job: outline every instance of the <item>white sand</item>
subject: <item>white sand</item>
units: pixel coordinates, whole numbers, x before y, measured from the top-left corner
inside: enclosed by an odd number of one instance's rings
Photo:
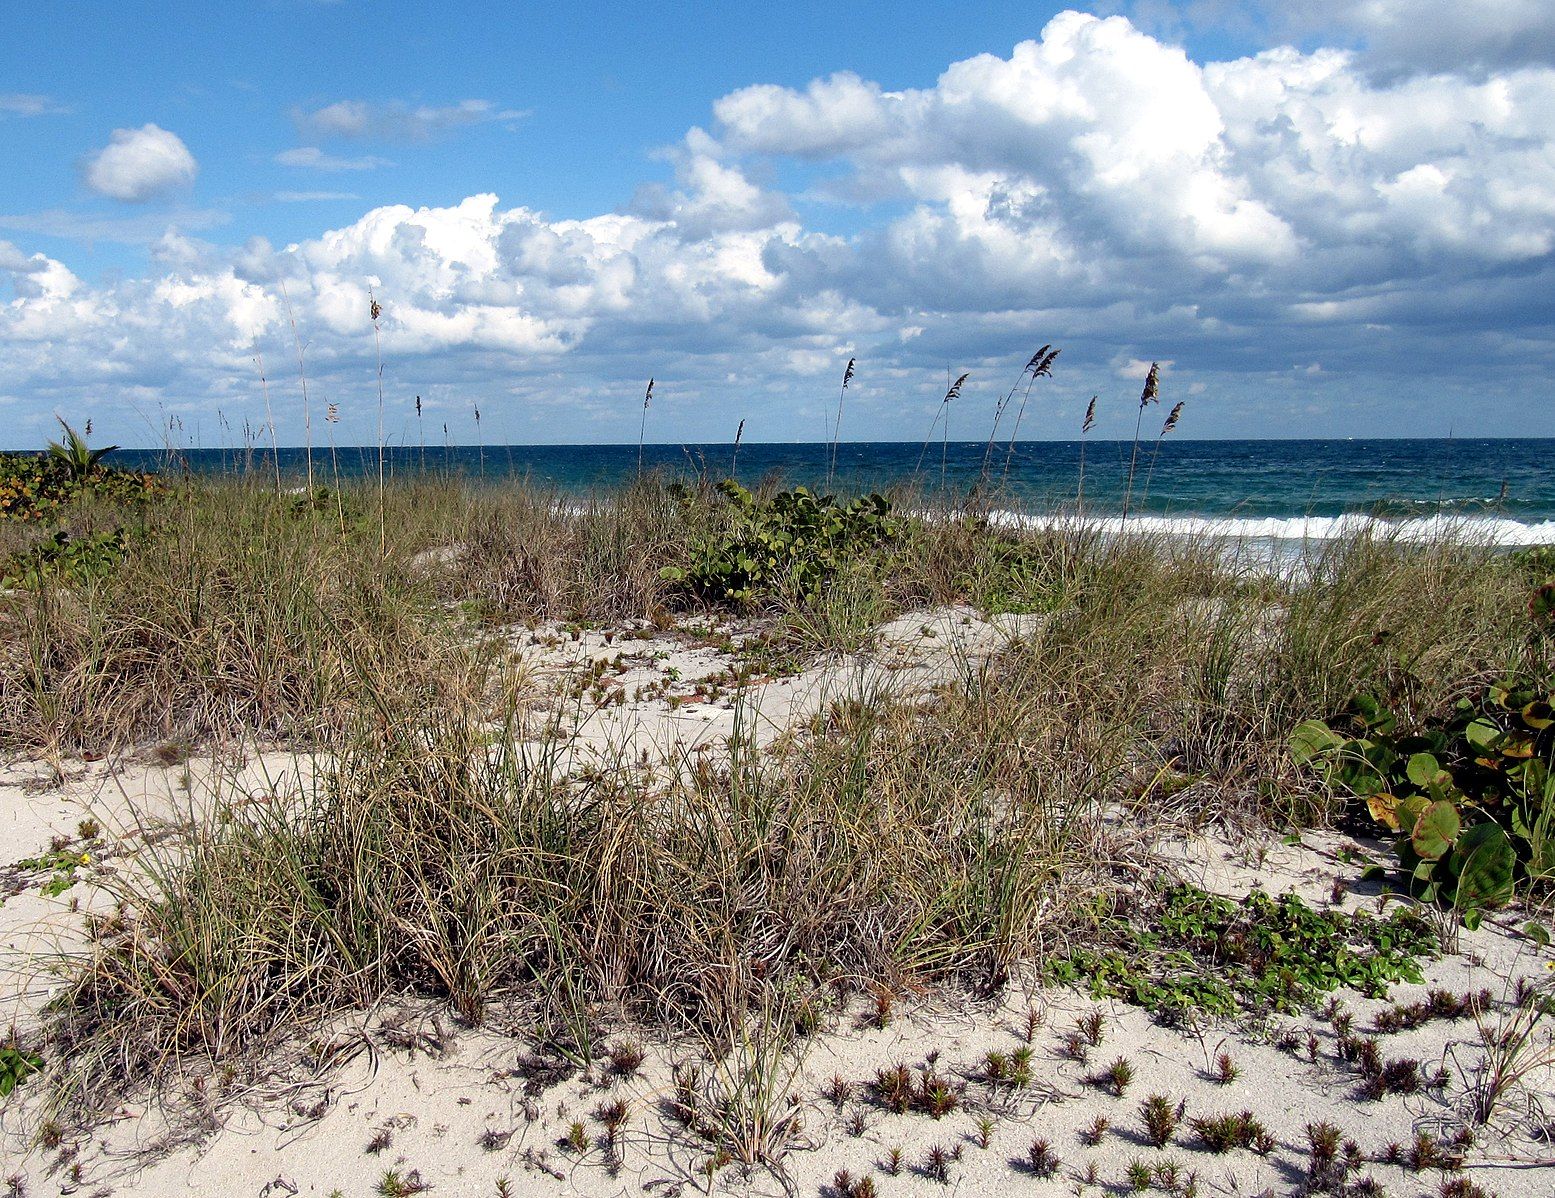
[[[1423,1130],[1446,1136],[1462,1122],[1462,1071],[1476,1059],[1474,1021],[1440,1022],[1384,1038],[1385,1054],[1446,1063],[1458,1076],[1444,1093],[1361,1101],[1357,1076],[1333,1057],[1334,1028],[1315,1015],[1278,1021],[1319,1039],[1317,1061],[1273,1047],[1272,1031],[1207,1020],[1194,1027],[1164,1028],[1140,1010],[1106,1002],[1104,1039],[1085,1066],[1064,1056],[1063,1038],[1096,1003],[1069,989],[1014,989],[985,1005],[939,995],[900,996],[888,1027],[868,1026],[863,1009],[842,1012],[788,1062],[800,1127],[774,1171],[724,1168],[712,1189],[816,1195],[841,1170],[872,1177],[880,1194],[1002,1194],[1121,1193],[1128,1162],[1175,1160],[1203,1194],[1301,1193],[1308,1122],[1331,1120],[1370,1156]],[[372,1195],[386,1170],[417,1174],[439,1194],[496,1195],[500,1178],[516,1193],[677,1194],[706,1190],[708,1150],[664,1112],[672,1063],[699,1060],[697,1045],[650,1042],[644,1067],[629,1081],[583,1075],[528,1093],[517,1065],[531,1047],[513,1030],[465,1030],[428,1005],[349,1018],[315,1037],[334,1064],[317,1072],[292,1060],[228,1086],[193,1079],[166,1106],[131,1101],[89,1139],[48,1149],[31,1141],[42,1095],[34,1081],[0,1107],[0,1177],[22,1177],[28,1194]],[[77,872],[83,880],[53,899],[38,892],[47,875],[35,874],[0,909],[7,955],[0,970],[0,1002],[9,1021],[27,1026],[50,991],[28,956],[79,943],[72,903],[92,904],[91,871],[125,867],[148,838],[200,811],[217,790],[263,802],[298,787],[310,766],[281,752],[234,762],[71,764],[61,785],[43,762],[13,762],[0,777],[0,864],[35,856],[90,815],[103,825],[106,854]],[[734,659],[673,633],[642,640],[549,628],[510,635],[537,679],[554,692],[598,657],[630,656],[611,676],[629,692],[622,706],[555,705],[578,731],[579,752],[669,755],[717,741],[735,729],[732,699],[673,706],[655,691],[666,681],[672,694],[728,669]],[[960,669],[974,669],[1024,622],[983,620],[959,608],[906,617],[883,629],[873,651],[747,687],[742,712],[766,743],[837,697],[882,688],[922,693]],[[1312,833],[1299,845],[1236,845],[1206,837],[1154,846],[1186,876],[1217,892],[1237,896],[1254,884],[1327,903],[1336,877],[1355,885],[1343,903],[1372,902],[1341,837]],[[1550,958],[1510,932],[1518,917],[1509,911],[1427,969],[1426,985],[1507,995],[1515,976],[1546,978]],[[1218,1157],[1198,1147],[1185,1124],[1169,1150],[1148,1148],[1140,1133],[1139,1100],[1155,1092],[1186,1101],[1188,1116],[1251,1110],[1278,1141],[1267,1158],[1242,1149]],[[1555,1145],[1529,1139],[1530,1119],[1510,1118],[1469,1152],[1469,1177],[1505,1198],[1546,1198],[1555,1193]],[[867,1081],[888,1065],[922,1066],[936,1052],[938,1071],[966,1084],[961,1108],[941,1119],[891,1113],[868,1101]],[[978,1072],[984,1052],[1018,1048],[1028,1004],[1042,1010],[1031,1084],[1015,1093],[993,1093]],[[1441,1176],[1368,1163],[1389,1196],[1436,1194]],[[597,1108],[619,1095],[632,1107],[616,1153],[601,1148]],[[1085,1080],[1121,1055],[1132,1063],[1136,1079],[1120,1099]],[[1037,1179],[1019,1165],[1040,1135],[1063,1162],[1053,1179]],[[920,1170],[934,1145],[960,1151],[945,1187]],[[1345,991],[1338,996],[1362,1031],[1382,1004]],[[581,1157],[557,1145],[575,1119],[585,1123],[591,1143]],[[854,1096],[837,1111],[821,1094],[833,1074],[851,1083]],[[1225,1086],[1208,1077],[1218,1052],[1230,1052],[1240,1074]],[[1555,1117],[1549,1070],[1532,1078],[1531,1094]],[[1077,1134],[1100,1114],[1113,1124],[1096,1148]],[[989,1148],[975,1144],[977,1116],[996,1120]],[[894,1147],[903,1153],[899,1176],[882,1171]],[[1393,997],[1409,1002],[1425,987],[1399,986]],[[1094,1163],[1100,1187],[1081,1180]]]

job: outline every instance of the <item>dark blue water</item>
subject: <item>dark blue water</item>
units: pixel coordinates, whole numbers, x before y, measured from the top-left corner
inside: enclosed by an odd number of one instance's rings
[[[1508,526],[1511,540],[1555,540],[1555,440],[1202,441],[1170,440],[1141,446],[1133,471],[1130,509],[1141,516],[1233,520],[1253,532],[1281,521],[1363,515],[1395,522],[1447,516]],[[1074,508],[1081,489],[1081,445],[1077,442],[1035,442],[1018,445],[1006,468],[1005,446],[996,447],[985,468],[985,443],[950,444],[854,443],[840,446],[831,491],[849,494],[914,482],[929,490],[964,496],[980,485],[993,490],[996,506],[1038,516]],[[513,477],[579,494],[631,480],[638,472],[637,446],[463,446],[448,448],[395,448],[386,452],[392,475],[448,471],[497,483]],[[826,490],[829,448],[814,444],[746,444],[736,452],[732,445],[649,445],[643,450],[643,468],[688,477],[701,472],[753,483],[772,476]],[[1091,515],[1117,514],[1130,490],[1131,442],[1091,441],[1084,446],[1084,507]],[[268,451],[190,450],[180,453],[176,465],[199,473],[273,469]],[[377,472],[377,450],[370,448],[339,450],[339,472],[356,478]],[[168,456],[160,451],[124,451],[113,457],[119,464],[167,469]],[[296,481],[306,469],[304,450],[281,449],[281,471]],[[334,472],[327,451],[313,452],[316,481],[327,483]]]

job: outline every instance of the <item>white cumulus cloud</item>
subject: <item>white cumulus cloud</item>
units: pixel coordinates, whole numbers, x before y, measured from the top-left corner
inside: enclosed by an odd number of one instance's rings
[[[91,189],[101,195],[128,202],[144,202],[192,183],[199,169],[195,159],[178,135],[149,123],[137,129],[116,129],[111,135],[109,144],[91,156],[85,164],[85,181]]]

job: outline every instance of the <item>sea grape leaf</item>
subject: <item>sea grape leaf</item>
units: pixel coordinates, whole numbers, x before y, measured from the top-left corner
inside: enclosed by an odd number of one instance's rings
[[[1450,866],[1458,874],[1457,904],[1464,909],[1505,905],[1512,898],[1515,852],[1509,838],[1499,824],[1488,821],[1469,828],[1460,838]]]
[[[1455,806],[1450,801],[1438,800],[1429,804],[1416,820],[1411,835],[1411,841],[1417,853],[1426,860],[1437,860],[1448,852],[1458,837],[1461,829],[1461,822]]]
[[[1444,772],[1434,755],[1428,752],[1416,752],[1409,758],[1406,770],[1406,775],[1410,781],[1424,790]]]

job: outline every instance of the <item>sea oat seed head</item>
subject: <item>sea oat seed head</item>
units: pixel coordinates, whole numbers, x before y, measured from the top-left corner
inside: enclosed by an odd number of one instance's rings
[[[1152,402],[1158,402],[1159,363],[1152,362],[1145,383],[1141,397],[1140,404],[1141,409]]]

